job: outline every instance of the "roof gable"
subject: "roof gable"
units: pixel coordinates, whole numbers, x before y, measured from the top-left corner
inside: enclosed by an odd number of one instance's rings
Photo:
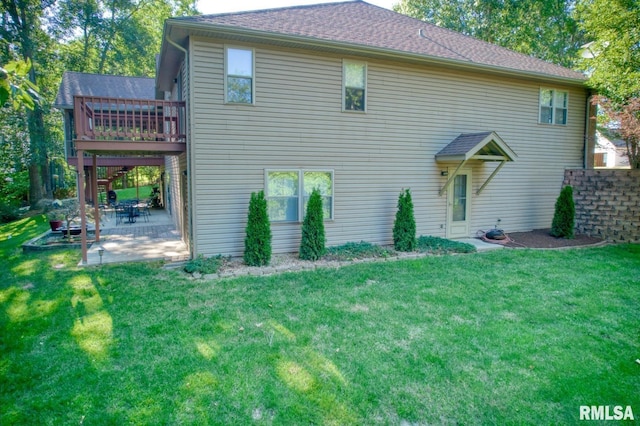
[[[473,159],[492,161],[514,161],[517,156],[498,134],[494,132],[482,132],[478,133],[461,134],[436,154],[436,161],[465,161]]]
[[[498,70],[506,70],[583,82],[585,76],[572,70],[469,37],[362,1],[357,0],[340,3],[332,3],[225,14],[175,18],[167,21],[168,26],[210,28],[219,31],[243,31],[279,37],[302,39],[317,43],[338,43],[355,48],[361,47],[410,56],[414,56]]]
[[[155,99],[155,80],[151,78],[93,74],[67,71],[63,75],[56,99],[53,106],[62,109],[73,109],[73,95],[118,98],[141,99]]]

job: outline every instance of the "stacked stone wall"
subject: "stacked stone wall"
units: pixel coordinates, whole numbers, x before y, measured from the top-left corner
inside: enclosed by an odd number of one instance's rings
[[[587,170],[565,170],[564,185],[572,185],[576,211],[576,233],[583,234],[604,239],[613,242],[640,242],[640,170],[622,169],[591,169]]]

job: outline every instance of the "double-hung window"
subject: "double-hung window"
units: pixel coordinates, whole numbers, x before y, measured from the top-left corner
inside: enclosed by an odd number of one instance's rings
[[[253,49],[227,47],[225,50],[225,102],[229,103],[246,104],[254,104],[254,91],[255,87],[254,76],[254,53]]]
[[[367,63],[344,60],[343,64],[343,109],[346,111],[366,111],[366,96],[367,74]]]
[[[333,172],[329,170],[267,170],[265,174],[265,184],[269,218],[273,222],[301,222],[304,217],[308,201],[313,189],[318,188],[322,197],[324,219],[333,219]]]
[[[565,125],[567,124],[568,102],[568,92],[564,91],[560,91],[553,89],[541,89],[539,102],[540,106],[539,113],[539,123],[546,124]]]

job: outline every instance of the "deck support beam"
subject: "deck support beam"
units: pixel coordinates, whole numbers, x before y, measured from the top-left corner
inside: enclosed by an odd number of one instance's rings
[[[81,231],[81,240],[82,264],[87,265],[87,236],[86,232],[87,228],[86,223],[86,208],[85,185],[84,158],[84,150],[78,150],[78,166],[77,170],[78,174],[78,183],[79,187],[78,190],[80,207]]]
[[[95,241],[98,242],[100,241],[100,207],[98,197],[98,190],[97,167],[97,157],[94,153],[93,157],[92,183],[94,206],[94,213],[95,235]]]

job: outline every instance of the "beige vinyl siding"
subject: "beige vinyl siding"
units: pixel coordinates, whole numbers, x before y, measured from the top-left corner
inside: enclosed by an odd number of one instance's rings
[[[188,170],[187,159],[187,154],[184,153],[178,156],[165,156],[165,167],[167,190],[170,194],[165,194],[166,203],[165,207],[170,213],[177,228],[181,234],[183,242],[190,248],[188,209],[189,206],[187,194],[184,190],[184,184],[187,177],[182,173]],[[178,85],[174,85],[170,96],[171,100],[186,100],[188,95],[188,81],[183,63],[180,69],[181,70],[176,77],[181,79],[182,92],[180,97],[177,95]],[[189,135],[186,139],[189,140]]]
[[[540,83],[515,80],[360,58],[251,45],[255,50],[255,105],[224,105],[223,42],[195,38],[191,42],[193,110],[192,171],[197,208],[194,215],[198,253],[242,255],[249,193],[264,189],[264,169],[334,169],[334,220],[325,223],[328,246],[362,240],[383,244],[390,244],[398,194],[404,188],[410,188],[413,196],[418,234],[445,236],[447,195],[438,196],[438,191],[446,181],[439,171],[455,169],[455,164],[436,164],[434,155],[461,133],[492,130],[497,132],[518,155],[517,162],[507,164],[478,197],[475,192],[498,164],[473,162],[472,230],[490,228],[499,217],[508,232],[522,231],[549,226],[565,168],[581,167],[585,95],[582,89],[553,86],[570,92],[568,126],[547,126],[538,124]],[[367,60],[367,113],[342,112],[342,59]],[[300,224],[273,223],[273,252],[298,251]]]

